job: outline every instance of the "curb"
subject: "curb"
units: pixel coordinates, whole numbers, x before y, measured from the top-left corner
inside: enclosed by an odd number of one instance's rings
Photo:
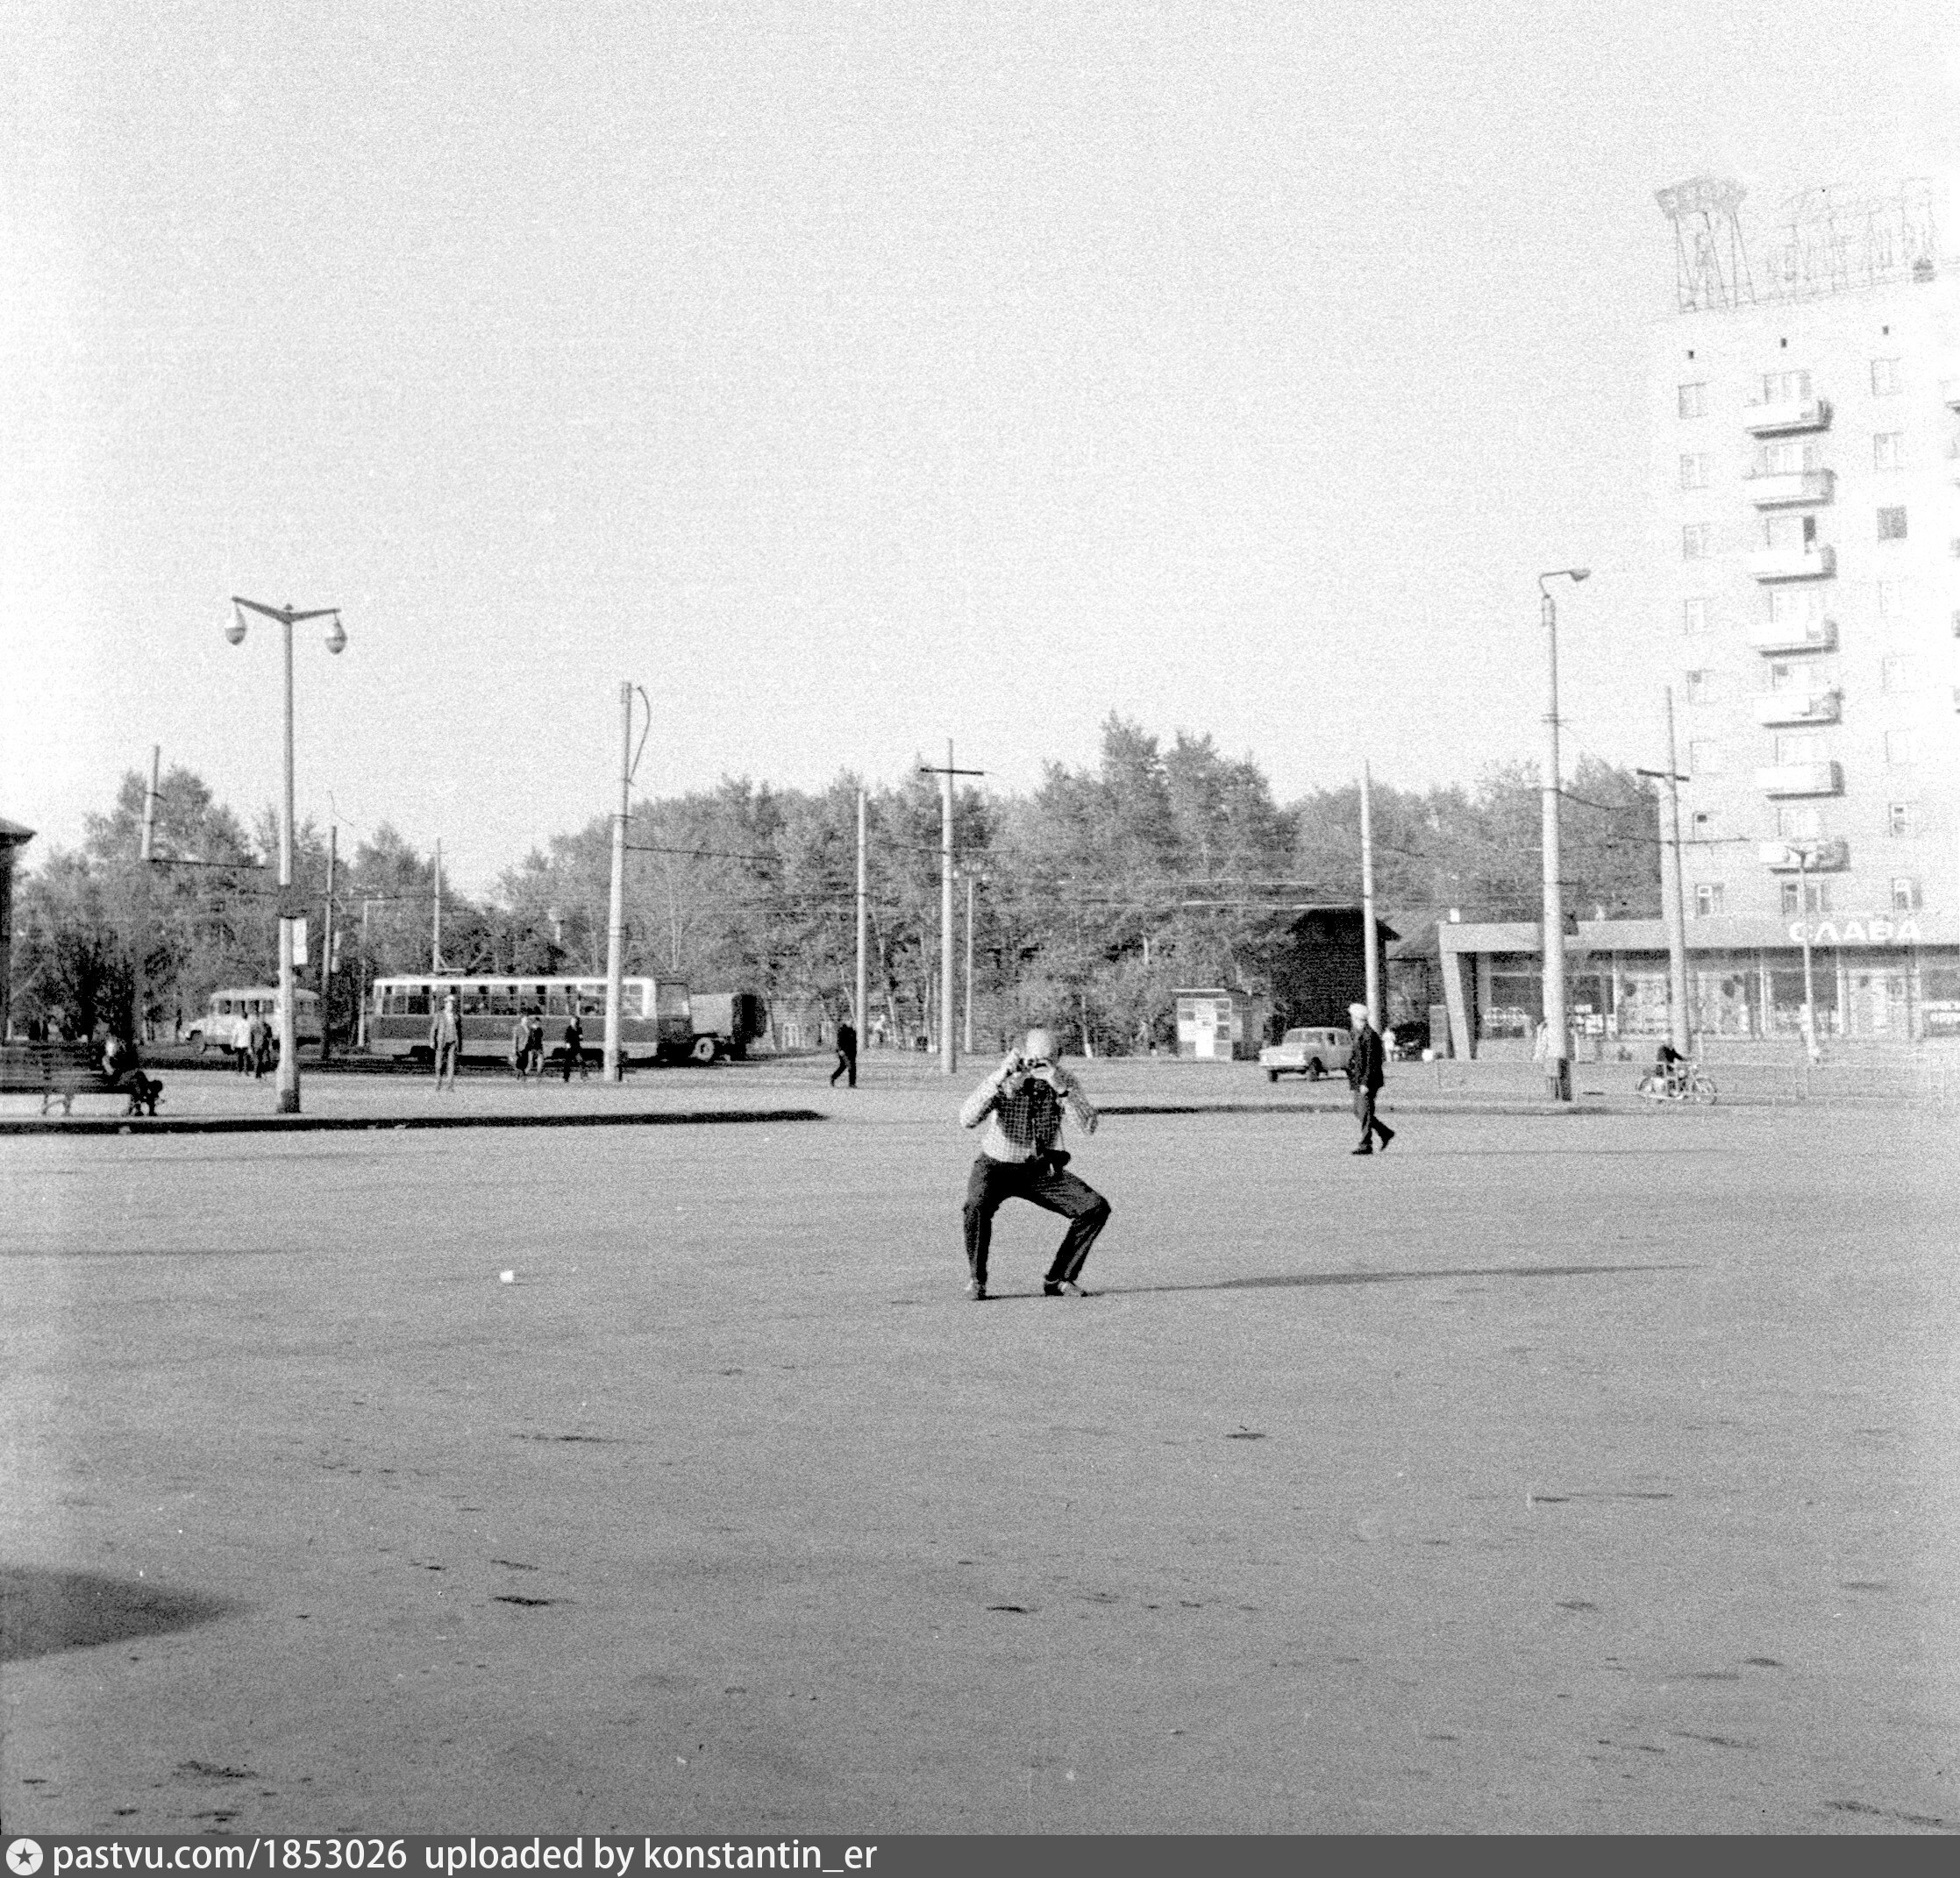
[[[175,1118],[43,1117],[0,1119],[0,1135],[137,1135],[319,1132],[397,1132],[405,1130],[718,1125],[824,1120],[826,1117],[814,1109],[796,1108],[747,1111],[685,1111],[612,1113],[599,1112],[550,1116],[495,1115],[374,1118],[275,1114],[254,1117]]]

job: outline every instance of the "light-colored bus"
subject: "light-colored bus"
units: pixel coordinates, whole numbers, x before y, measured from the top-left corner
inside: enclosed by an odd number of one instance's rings
[[[373,985],[367,1014],[367,1051],[374,1056],[432,1061],[430,1025],[448,996],[456,996],[462,1034],[460,1056],[467,1060],[510,1060],[513,1028],[521,1015],[535,1011],[542,1017],[546,1062],[563,1062],[566,1019],[575,1007],[581,1019],[583,1053],[595,1063],[606,1047],[605,978],[562,978],[418,975],[376,978]],[[621,1057],[627,1062],[678,1062],[687,1060],[693,1042],[688,987],[682,984],[633,976],[622,980]]]
[[[241,1017],[249,1021],[253,1015],[263,1016],[272,1032],[274,1049],[277,1049],[279,1036],[279,992],[276,985],[222,988],[210,993],[204,1014],[188,1026],[184,1041],[196,1043],[203,1054],[215,1049],[232,1050],[235,1027]],[[295,988],[295,1038],[299,1045],[318,1045],[323,1036],[319,996],[314,991]]]

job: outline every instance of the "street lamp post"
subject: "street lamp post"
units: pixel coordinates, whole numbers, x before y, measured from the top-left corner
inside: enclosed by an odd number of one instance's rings
[[[1813,958],[1810,935],[1810,909],[1807,888],[1807,866],[1814,853],[1809,843],[1797,843],[1793,849],[1798,863],[1799,905],[1804,978],[1804,999],[1802,1013],[1802,1034],[1807,1054],[1812,1063],[1820,1058],[1814,1017]]]
[[[243,643],[246,634],[246,611],[281,622],[282,628],[284,729],[283,802],[281,831],[279,933],[279,1062],[276,1103],[278,1113],[298,1113],[301,1107],[296,1028],[293,930],[296,917],[291,899],[294,836],[294,745],[293,625],[310,620],[329,618],[333,622],[324,641],[330,652],[338,656],[348,641],[336,607],[304,611],[273,607],[233,595],[234,623],[225,630],[225,637],[233,646]]]
[[[1538,576],[1547,650],[1548,706],[1545,716],[1545,777],[1543,790],[1542,828],[1543,870],[1543,1008],[1546,1041],[1545,1062],[1548,1078],[1555,1100],[1571,1100],[1570,1042],[1567,1019],[1562,900],[1559,812],[1560,772],[1556,607],[1546,583],[1553,578],[1569,578],[1576,583],[1589,578],[1589,568],[1564,568]]]

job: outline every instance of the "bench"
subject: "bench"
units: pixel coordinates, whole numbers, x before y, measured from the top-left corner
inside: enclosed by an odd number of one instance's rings
[[[52,1103],[60,1102],[63,1116],[71,1113],[73,1099],[80,1094],[120,1094],[127,1096],[126,1114],[147,1113],[153,1117],[162,1085],[139,1071],[110,1077],[104,1074],[91,1044],[78,1042],[8,1042],[0,1045],[0,1094],[33,1094],[41,1098],[40,1113],[46,1115]]]

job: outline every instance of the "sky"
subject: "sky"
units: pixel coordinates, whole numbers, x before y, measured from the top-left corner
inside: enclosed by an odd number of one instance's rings
[[[666,796],[735,778],[810,789],[846,771],[886,785],[953,749],[992,791],[1027,792],[1047,765],[1092,765],[1109,714],[1256,759],[1283,800],[1372,773],[1414,788],[1538,754],[1546,675],[1536,575],[1583,563],[1594,577],[1559,600],[1564,752],[1651,764],[1664,753],[1653,612],[1641,591],[1647,335],[1674,314],[1672,240],[1652,191],[1704,171],[1745,182],[1744,224],[1759,249],[1793,191],[1960,168],[1960,36],[1939,6],[1864,0],[1850,32],[1842,4],[670,4],[16,0],[4,22],[4,271],[0,302],[0,814],[68,847],[156,743],[249,820],[278,796],[282,747],[279,629],[261,620],[232,648],[230,596],[343,611],[345,653],[296,631],[297,809],[357,842],[389,822],[471,892],[617,800],[621,681],[645,688],[652,720],[635,789]]]

